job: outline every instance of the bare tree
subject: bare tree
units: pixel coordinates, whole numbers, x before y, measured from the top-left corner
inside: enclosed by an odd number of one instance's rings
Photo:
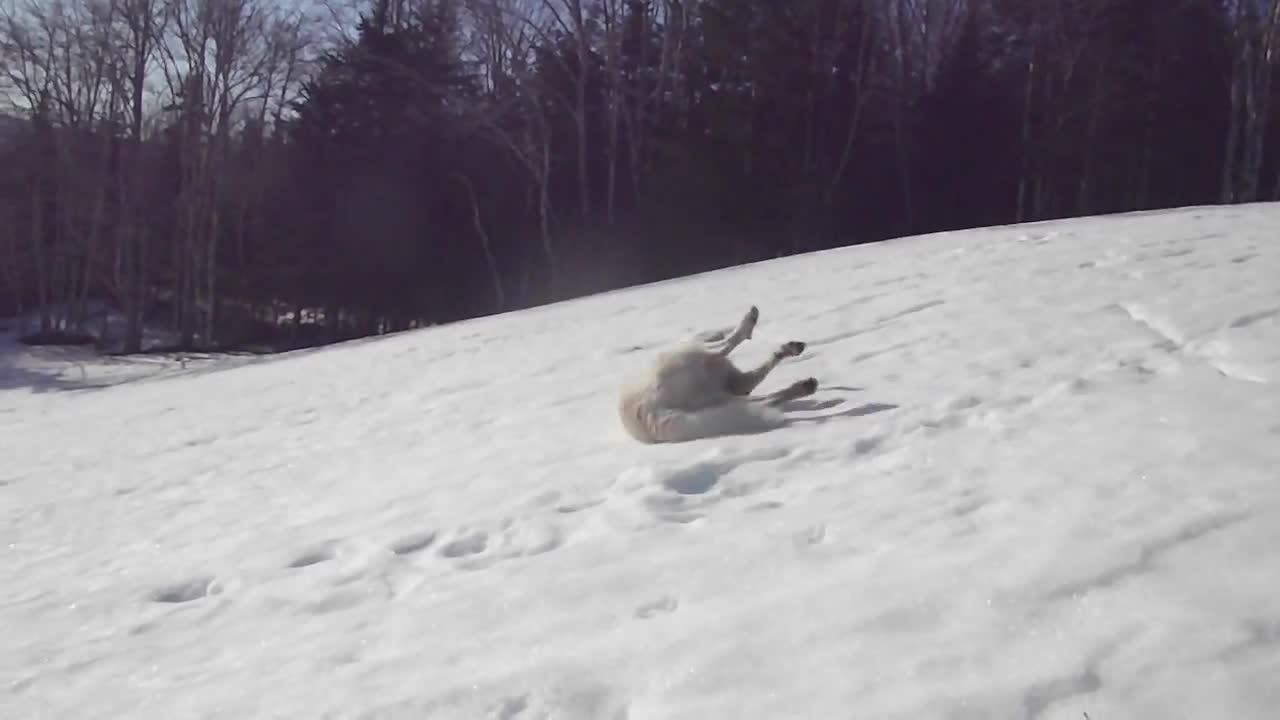
[[[547,56],[554,60],[573,85],[573,98],[566,98],[544,87],[538,90],[540,98],[554,101],[567,110],[575,129],[576,163],[580,212],[585,216],[591,213],[589,121],[587,99],[592,52],[592,42],[582,0],[488,0],[490,9],[501,18],[507,37],[512,38],[514,30],[548,50]],[[571,41],[575,54],[574,63],[568,62],[559,50],[557,36]],[[525,65],[512,69],[524,76],[524,85],[530,80],[527,56],[520,59]]]
[[[477,196],[472,181],[464,174],[456,172],[455,177],[463,186],[468,197],[472,213],[473,226],[481,243],[482,250],[493,286],[494,294],[494,310],[500,311],[505,309],[507,303],[506,292],[502,277],[492,245],[489,234],[485,227]]]
[[[42,332],[80,330],[85,318],[85,307],[102,243],[112,131],[118,121],[119,97],[113,86],[112,26],[115,6],[84,1],[49,5],[33,2],[9,8],[4,17],[3,49],[8,82],[35,118],[35,149],[43,154],[33,170],[31,240],[41,312]]]
[[[559,31],[572,40],[576,55],[576,62],[570,73],[574,84],[574,94],[572,113],[576,131],[576,150],[579,202],[583,216],[590,215],[592,206],[589,167],[589,119],[587,105],[587,91],[589,82],[592,39],[589,35],[582,0],[543,0],[543,6]]]
[[[267,102],[273,63],[278,57],[271,44],[272,13],[266,0],[173,0],[166,8],[170,34],[160,46],[161,66],[176,122],[180,170],[179,233],[173,255],[177,286],[175,312],[183,346],[193,345],[199,328],[205,343],[212,343],[218,302],[217,283],[217,257],[226,219],[223,214],[228,193],[225,177],[234,124],[243,119],[241,108]],[[197,319],[204,320],[198,329]]]
[[[618,201],[617,174],[624,132],[632,196],[638,197],[652,163],[652,135],[663,107],[674,109],[683,122],[687,122],[689,107],[679,103],[680,66],[689,31],[688,6],[678,0],[655,0],[648,2],[630,2],[623,0],[601,0],[599,13],[603,19],[603,41],[608,89],[608,114],[609,160],[607,189],[608,217],[613,223],[615,206]],[[659,33],[655,57],[650,42],[655,31]],[[625,47],[631,47],[634,55],[624,56]]]
[[[536,8],[531,2],[541,3],[545,0],[472,0],[470,5],[471,19],[477,33],[477,44],[483,48],[491,101],[477,111],[477,118],[502,147],[509,151],[527,172],[531,181],[539,224],[540,247],[547,267],[550,295],[555,298],[559,284],[559,257],[551,230],[552,200],[550,186],[553,152],[551,125],[547,114],[548,106],[558,99],[533,79],[531,63],[533,43],[548,37],[536,20]]]
[[[625,8],[623,0],[599,0],[599,11],[603,24],[603,40],[607,81],[607,116],[608,134],[606,186],[606,220],[609,225],[614,225],[616,218],[616,200],[621,116],[623,112],[624,98],[623,62],[622,58]]]
[[[110,281],[117,301],[125,317],[123,349],[126,353],[142,350],[143,316],[151,283],[152,271],[150,234],[142,213],[145,200],[145,172],[144,123],[148,99],[147,79],[157,68],[157,48],[165,29],[165,16],[161,0],[120,0],[118,7],[119,34],[116,82],[118,91],[127,109],[126,159],[121,163],[115,178],[120,207],[120,220],[116,229],[116,249]]]
[[[852,42],[856,44],[855,58],[850,67],[845,68],[852,91],[852,107],[847,110],[849,114],[839,155],[824,190],[823,201],[829,214],[832,210],[836,191],[844,179],[851,158],[854,145],[871,92],[871,84],[877,73],[877,63],[881,61],[881,55],[875,51],[873,40],[876,27],[872,18],[866,13],[856,12],[850,5],[859,6],[857,1],[853,3],[838,3],[840,15],[835,26],[845,33],[849,32],[850,14],[856,19],[858,36],[855,41],[843,34],[833,42]]]
[[[1223,202],[1246,202],[1260,199],[1264,143],[1271,102],[1272,77],[1274,66],[1280,62],[1280,0],[1241,0],[1229,6],[1231,42],[1234,53],[1230,85],[1230,108],[1223,169],[1221,198]]]
[[[1055,155],[1049,150],[1069,132],[1068,121],[1074,116],[1077,84],[1086,74],[1082,71],[1088,52],[1099,36],[1099,29],[1112,5],[1108,0],[991,0],[989,20],[1000,32],[1013,39],[1018,59],[1024,66],[1021,117],[1021,170],[1017,183],[1016,220],[1021,221],[1044,216],[1051,212],[1052,183],[1063,174],[1053,161],[1063,159],[1063,153]],[[1094,83],[1089,86],[1087,108],[1090,115],[1086,125],[1086,154],[1075,183],[1076,207],[1088,198],[1093,164],[1093,147],[1103,102],[1105,68],[1095,66]]]
[[[964,0],[880,0],[881,27],[887,43],[885,54],[889,60],[887,70],[891,82],[894,140],[903,195],[904,215],[910,223],[916,217],[911,150],[912,141],[907,122],[913,104],[920,95],[932,87],[939,65],[957,35],[969,6]]]

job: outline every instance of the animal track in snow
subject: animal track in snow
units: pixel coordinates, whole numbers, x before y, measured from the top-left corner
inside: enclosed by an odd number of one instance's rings
[[[831,308],[824,308],[819,312],[810,313],[800,318],[801,322],[806,322],[810,320],[829,317],[833,314],[838,314],[850,310],[855,307],[865,304],[884,296],[884,294],[870,294],[858,297]]]
[[[934,300],[918,304],[878,317],[868,326],[826,336],[808,342],[807,345],[812,348],[834,344],[876,331],[899,319],[946,304],[946,300]],[[895,344],[881,350],[877,350],[866,353],[855,358],[855,362],[871,358],[879,355],[908,347],[920,341],[916,340]],[[808,359],[808,355],[801,359]]]
[[[450,541],[443,544],[437,551],[438,556],[458,561],[457,567],[468,570],[480,570],[500,561],[543,554],[560,548],[565,542],[564,532],[558,524],[530,518],[505,518],[499,522],[485,527],[460,528]]]
[[[1087,667],[1078,675],[1061,677],[1033,687],[1027,692],[1023,700],[1026,716],[1030,720],[1037,720],[1053,705],[1077,696],[1091,694],[1102,688],[1102,682],[1096,670],[1092,667]]]
[[[669,595],[666,595],[641,605],[634,611],[634,617],[641,619],[646,619],[673,612],[678,608],[679,602],[676,597]]]
[[[414,554],[426,549],[434,543],[437,537],[437,532],[433,530],[427,530],[403,536],[390,544],[389,548],[395,555],[405,555]]]
[[[663,485],[668,489],[683,495],[700,495],[708,492],[716,487],[719,482],[721,474],[727,470],[715,463],[705,462],[676,470],[663,480]]]
[[[499,706],[493,715],[494,720],[517,720],[528,707],[529,703],[529,699],[527,694],[522,694],[503,698]]]
[[[860,438],[854,442],[849,455],[853,457],[861,456],[869,454],[874,451],[882,445],[886,438],[884,435],[874,435],[868,437]]]
[[[898,284],[913,279],[913,276],[909,275],[901,275],[880,280],[873,283],[871,287],[881,287]]]
[[[966,395],[952,400],[945,405],[942,413],[934,418],[922,420],[919,425],[930,430],[951,430],[960,428],[969,424],[968,411],[981,405],[982,399],[972,395]]]
[[[1152,572],[1163,557],[1203,537],[1222,531],[1248,519],[1249,514],[1242,512],[1207,516],[1190,521],[1173,531],[1137,544],[1135,557],[1101,569],[1091,575],[1069,581],[1048,592],[1045,596],[1051,600],[1063,600],[1110,588],[1132,578]]]
[[[330,560],[334,559],[334,551],[332,545],[326,544],[307,550],[300,554],[293,560],[288,563],[287,567],[291,569],[298,569],[307,567],[321,563]]]
[[[531,692],[512,693],[502,698],[485,716],[494,720],[604,720],[626,720],[631,716],[630,703],[624,694],[602,684],[585,683],[577,679],[578,673],[573,681],[542,686]]]
[[[807,528],[797,533],[794,537],[794,542],[797,547],[803,547],[817,545],[825,541],[827,532],[827,527],[825,523],[818,523]]]
[[[810,348],[815,348],[840,342],[865,334],[875,331],[879,326],[873,326],[842,332],[808,341],[806,345]]]
[[[570,514],[579,512],[601,504],[605,500],[602,498],[590,498],[565,502],[560,504],[555,507],[556,512],[562,514]]]
[[[964,395],[952,401],[948,404],[948,409],[955,411],[961,411],[973,408],[981,404],[982,400],[976,396],[972,395]]]
[[[181,604],[191,602],[220,592],[220,587],[213,576],[197,576],[190,579],[155,589],[149,596],[151,600],[158,603],[173,604]]]
[[[686,524],[694,522],[702,518],[703,514],[691,510],[687,507],[684,496],[674,496],[667,494],[656,494],[645,498],[644,505],[653,515],[662,521],[681,524]]]
[[[722,479],[740,467],[752,463],[773,461],[788,457],[792,452],[788,449],[777,448],[760,450],[723,458],[715,458],[698,461],[685,466],[671,469],[664,473],[661,482],[663,488],[679,495],[690,496],[707,494],[720,487]],[[731,495],[747,494],[739,487],[736,491],[730,491]]]
[[[484,552],[488,544],[488,535],[482,531],[476,531],[462,536],[443,545],[440,550],[440,555],[447,558],[458,558],[478,554]]]
[[[704,515],[700,510],[729,499],[749,496],[778,481],[772,473],[754,473],[735,476],[735,471],[746,465],[799,457],[786,448],[767,448],[725,455],[718,451],[701,459],[666,467],[640,466],[625,470],[619,477],[615,489],[645,510],[647,515],[660,521],[685,524],[701,519]],[[649,527],[649,523],[641,521],[637,527],[629,518],[626,523],[634,529]],[[621,508],[623,517],[631,516]]]
[[[899,350],[904,350],[922,342],[919,340],[908,340],[858,354],[850,358],[849,362],[852,364],[860,363],[877,357],[895,352]]]
[[[1254,324],[1280,315],[1280,308],[1272,308],[1265,310],[1243,315],[1235,319],[1230,325],[1231,328],[1244,328]]]
[[[967,517],[977,512],[989,504],[989,500],[984,497],[976,497],[971,494],[973,493],[965,492],[956,504],[951,507],[950,512],[953,517],[960,518]]]
[[[507,520],[503,525],[495,540],[493,550],[498,556],[507,558],[532,556],[546,553],[559,548],[564,542],[563,533],[558,525],[542,522],[532,522],[528,520]]]
[[[946,300],[934,300],[914,305],[899,311],[894,312],[879,318],[875,321],[877,325],[883,324],[931,309],[945,304]]]

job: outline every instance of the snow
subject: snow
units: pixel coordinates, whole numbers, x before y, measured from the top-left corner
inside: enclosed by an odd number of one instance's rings
[[[1259,204],[1068,220],[917,237],[781,259],[501,316],[267,358],[123,363],[4,347],[0,379],[0,717],[543,718],[1091,718],[1274,718],[1280,697],[1280,205]],[[761,307],[760,326],[732,358],[748,366],[788,339],[808,342],[806,353],[773,371],[762,392],[814,375],[820,391],[790,408],[795,423],[765,434],[645,447],[624,436],[615,414],[616,389],[663,345],[736,321],[751,303]]]

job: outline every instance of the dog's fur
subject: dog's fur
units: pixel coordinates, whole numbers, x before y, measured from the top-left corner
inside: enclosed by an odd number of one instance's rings
[[[793,341],[781,345],[766,362],[751,371],[739,370],[727,357],[740,344],[751,337],[759,316],[758,308],[752,306],[733,331],[710,333],[662,354],[646,375],[624,388],[618,406],[622,425],[632,438],[645,443],[679,442],[721,435],[759,432],[781,425],[784,419],[778,405],[813,394],[817,388],[817,379],[808,378],[769,395],[757,396],[751,394],[772,369],[785,359],[799,355],[805,348],[805,343]]]

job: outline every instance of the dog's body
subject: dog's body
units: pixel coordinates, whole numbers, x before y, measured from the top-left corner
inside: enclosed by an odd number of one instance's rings
[[[710,334],[660,355],[648,374],[623,390],[618,408],[623,427],[635,439],[645,443],[678,442],[720,435],[759,432],[779,425],[784,420],[777,405],[815,393],[818,381],[810,377],[780,391],[764,396],[750,395],[767,374],[786,358],[798,355],[804,350],[804,342],[789,342],[778,348],[767,362],[750,371],[739,370],[728,358],[730,352],[751,336],[760,315],[753,306],[733,331]]]

